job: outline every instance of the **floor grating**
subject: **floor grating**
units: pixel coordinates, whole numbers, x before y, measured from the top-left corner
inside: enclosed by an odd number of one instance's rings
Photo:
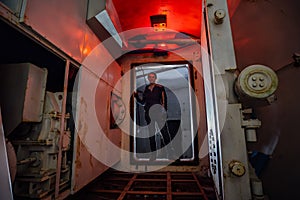
[[[100,200],[197,200],[216,200],[215,196],[213,192],[213,188],[212,181],[202,179],[192,172],[160,172],[138,173],[129,173],[114,171],[110,171],[102,175],[78,194],[73,196],[71,200],[87,199],[91,200],[95,199]]]

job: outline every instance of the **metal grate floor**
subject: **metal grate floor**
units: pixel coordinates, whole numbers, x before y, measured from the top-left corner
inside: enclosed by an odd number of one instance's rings
[[[71,198],[73,200],[82,199],[87,199],[91,200],[95,199],[100,200],[209,200],[216,199],[214,195],[213,188],[207,181],[201,186],[201,179],[191,172],[160,172],[138,173],[137,174],[114,171],[109,171],[101,176],[88,186],[78,195]]]

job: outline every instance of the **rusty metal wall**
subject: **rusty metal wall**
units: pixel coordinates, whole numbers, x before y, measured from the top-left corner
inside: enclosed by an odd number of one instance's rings
[[[299,179],[300,175],[299,170],[299,163],[294,160],[300,154],[299,145],[299,127],[298,129],[300,111],[299,102],[299,93],[296,88],[299,84],[300,68],[294,65],[292,55],[300,50],[300,29],[299,22],[300,18],[299,11],[300,1],[294,0],[274,0],[270,1],[241,1],[231,19],[232,29],[237,61],[238,70],[241,70],[254,63],[258,63],[266,65],[272,68],[276,73],[279,80],[278,89],[275,93],[277,100],[270,105],[263,107],[257,107],[253,109],[257,116],[262,123],[261,127],[257,130],[257,143],[248,143],[248,150],[251,152],[258,152],[260,156],[254,157],[254,166],[257,170],[259,177],[262,181],[264,192],[269,198],[274,200],[287,198],[287,195],[296,199],[300,198],[298,190]]]
[[[276,71],[276,70],[292,61],[291,57],[295,51],[299,51],[300,34],[299,23],[300,16],[299,15],[299,10],[300,2],[297,0],[288,0],[284,1],[280,0],[273,0],[271,1],[241,1],[234,13],[232,11],[231,23],[238,67],[241,70],[250,65],[256,63],[263,64],[269,66]]]
[[[256,156],[256,162],[253,162],[254,166],[257,170],[259,176],[262,180],[265,194],[271,199],[277,200],[286,198],[287,194],[295,199],[299,199],[300,195],[298,191],[298,187],[300,174],[299,169],[300,165],[295,158],[300,154],[299,145],[299,117],[300,113],[299,100],[300,96],[298,92],[294,89],[296,85],[299,85],[300,68],[293,65],[292,63],[277,72],[279,80],[279,86],[277,92],[276,90],[277,101],[268,106],[264,107],[254,108],[258,117],[262,122],[262,126],[258,130],[257,136],[258,141],[249,145],[249,150],[262,153],[266,156],[267,160],[263,157]],[[275,176],[277,180],[281,180],[279,185],[278,181],[274,181]],[[287,174],[286,171],[292,172]]]
[[[76,111],[75,115],[76,117],[75,122],[76,126],[73,159],[73,167],[71,193],[75,193],[93,180],[98,176],[116,163],[121,159],[119,151],[121,143],[121,132],[119,128],[112,129],[110,125],[111,105],[111,93],[113,92],[120,96],[121,91],[118,88],[117,83],[121,77],[121,69],[118,64],[115,62],[106,67],[103,63],[97,62],[95,68],[85,65],[80,69],[78,79],[77,97]],[[111,147],[112,143],[117,150],[115,152]],[[104,72],[99,74],[97,70]],[[100,52],[99,56],[103,56]],[[93,60],[94,58],[88,57]]]
[[[28,0],[25,12],[24,23],[29,26],[35,31],[37,32],[77,61],[81,63],[84,59],[99,42],[98,38],[94,34],[86,24],[86,18],[87,4],[88,0],[63,0],[65,1],[55,0],[48,1],[46,0]]]

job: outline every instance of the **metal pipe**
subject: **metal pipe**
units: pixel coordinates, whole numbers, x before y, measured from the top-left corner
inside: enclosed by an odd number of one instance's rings
[[[158,44],[162,43],[171,44],[184,45],[200,43],[200,40],[198,39],[175,39],[159,40],[149,40],[143,39],[145,40],[132,40],[127,42],[133,45],[138,44]]]
[[[66,109],[67,92],[68,84],[68,78],[70,62],[69,60],[66,60],[65,72],[64,83],[64,87],[62,103],[61,111],[60,128],[60,132],[58,144],[58,151],[57,164],[56,173],[55,192],[55,199],[57,199],[59,195],[60,174],[61,172],[62,154],[63,136],[65,129],[65,119],[66,113],[65,115]]]
[[[17,160],[17,165],[21,165],[34,162],[38,159],[35,157],[29,157],[22,160],[18,161]]]

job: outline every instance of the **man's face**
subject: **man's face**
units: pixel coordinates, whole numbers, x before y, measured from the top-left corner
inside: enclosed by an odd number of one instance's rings
[[[156,79],[154,74],[148,74],[148,79],[150,83],[155,83]]]

